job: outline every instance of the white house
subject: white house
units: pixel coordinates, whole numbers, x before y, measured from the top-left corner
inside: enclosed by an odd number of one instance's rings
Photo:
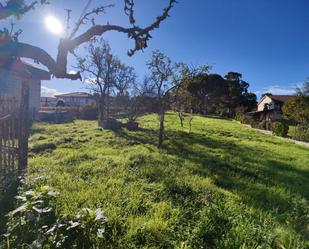
[[[295,98],[295,96],[285,95],[273,95],[267,94],[262,97],[258,104],[258,106],[257,111],[248,113],[250,116],[250,114],[258,117],[259,116],[261,120],[272,121],[278,120],[282,118],[282,108],[285,103]]]
[[[53,97],[41,97],[40,100],[40,106],[43,107],[55,107],[57,104],[57,98]]]
[[[12,97],[16,98],[17,104],[19,104],[21,99],[22,83],[25,77],[30,77],[30,87],[29,106],[31,114],[33,115],[39,111],[40,107],[41,84],[41,80],[50,80],[50,73],[43,70],[35,67],[31,65],[20,60],[15,60],[7,63],[0,68],[0,95],[5,96]]]
[[[72,92],[74,93],[69,93],[56,95],[54,96],[58,99],[56,100],[63,100],[66,106],[78,106],[95,105],[96,103],[96,102],[93,96],[93,95],[90,94],[85,92]]]

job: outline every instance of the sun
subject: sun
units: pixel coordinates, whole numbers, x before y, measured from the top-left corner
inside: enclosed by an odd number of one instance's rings
[[[53,33],[56,34],[58,34],[62,33],[63,29],[62,23],[56,18],[52,16],[47,16],[45,19],[45,24],[48,30]]]

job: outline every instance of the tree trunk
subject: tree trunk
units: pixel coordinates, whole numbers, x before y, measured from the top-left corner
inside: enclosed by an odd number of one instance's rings
[[[183,113],[184,112],[180,111],[179,110],[178,115],[180,122],[180,124],[183,130],[184,126],[183,123],[184,117]]]
[[[189,133],[191,133],[192,129],[192,121],[194,117],[193,115],[193,111],[191,108],[191,111],[189,121]]]
[[[105,98],[101,96],[100,98],[99,96],[98,103],[98,125],[101,126],[103,121],[105,118]]]
[[[192,123],[193,117],[190,117],[189,122],[189,133],[191,133],[192,129]]]
[[[157,147],[160,148],[162,147],[164,138],[164,122],[165,112],[164,108],[161,108],[159,115],[160,126],[159,128],[158,139],[158,143]]]

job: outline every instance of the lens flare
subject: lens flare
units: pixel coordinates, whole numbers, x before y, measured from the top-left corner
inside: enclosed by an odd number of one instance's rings
[[[55,34],[59,34],[62,33],[63,29],[62,23],[56,18],[52,16],[49,16],[45,18],[45,24],[48,30],[53,33]]]

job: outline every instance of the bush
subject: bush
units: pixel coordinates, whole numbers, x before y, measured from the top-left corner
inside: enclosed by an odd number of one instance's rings
[[[309,132],[308,128],[304,127],[300,125],[299,125],[296,127],[296,131],[293,137],[295,139],[300,141],[309,142]]]
[[[279,121],[278,122],[274,122],[272,125],[272,130],[275,135],[283,137],[286,137],[288,133],[289,127],[285,122]]]
[[[246,118],[245,114],[239,112],[239,114],[238,112],[235,116],[235,120],[236,120],[243,124],[246,123]]]
[[[51,188],[47,186],[34,186],[33,183],[24,183],[16,198],[18,207],[7,215],[8,218],[6,234],[4,236],[5,243],[4,248],[68,248],[106,248],[106,240],[107,236],[108,220],[104,213],[101,209],[93,210],[86,208],[82,209],[76,216],[68,215],[57,215],[53,204],[56,200],[59,194]]]
[[[54,123],[59,124],[65,123],[69,123],[73,121],[75,117],[75,115],[71,110],[65,109],[61,107],[57,108],[47,108],[42,111],[39,112],[39,116],[38,120],[42,122]]]
[[[87,105],[79,108],[78,118],[85,120],[97,120],[98,118],[98,110],[96,106],[91,105]]]

